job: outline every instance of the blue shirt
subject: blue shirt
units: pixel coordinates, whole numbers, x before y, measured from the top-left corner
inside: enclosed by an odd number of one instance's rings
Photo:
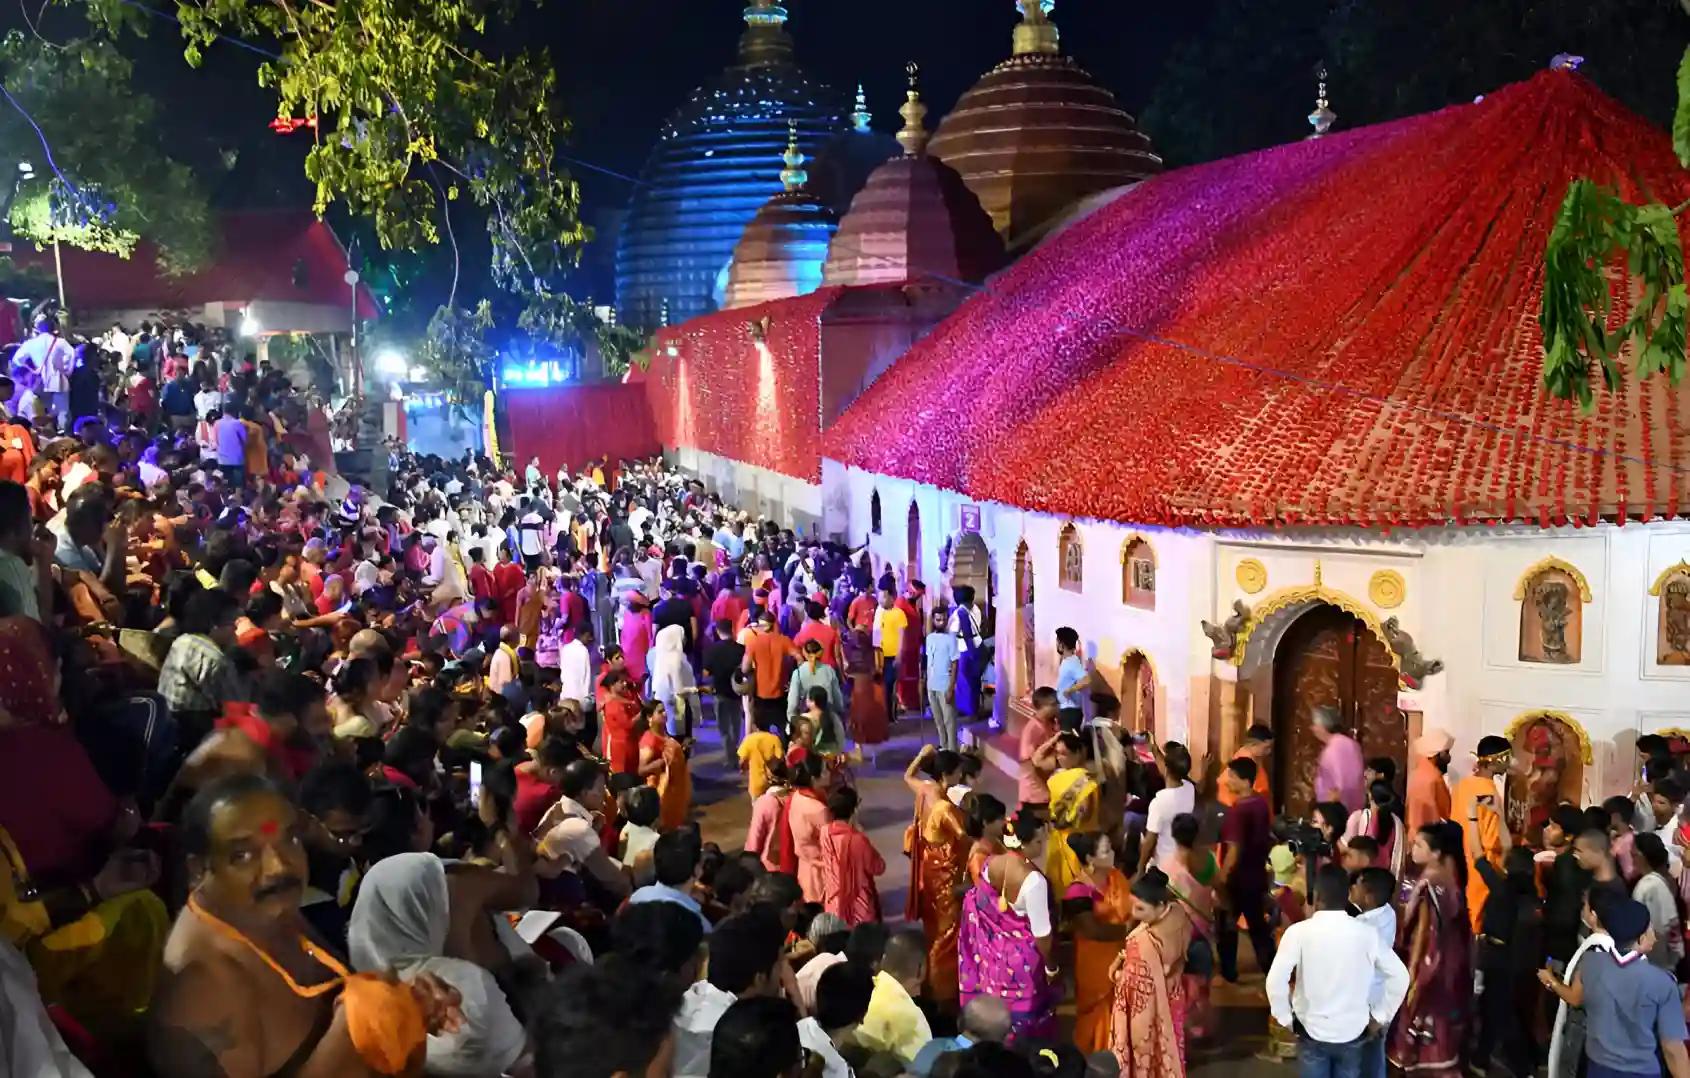
[[[699,903],[684,891],[662,883],[654,883],[635,890],[628,900],[630,904],[661,901],[670,902],[688,909],[697,916],[705,932],[709,933],[711,929],[709,921],[703,914]]]
[[[1579,963],[1577,974],[1583,983],[1587,1028],[1585,1051],[1591,1062],[1616,1071],[1640,1075],[1658,1075],[1657,1047],[1663,1041],[1684,1041],[1688,1035],[1674,976],[1648,962],[1646,956],[1636,956],[1623,965],[1611,953],[1590,951]]]
[[[974,1044],[966,1035],[959,1034],[955,1037],[935,1038],[919,1050],[907,1069],[909,1073],[924,1078],[930,1075],[939,1058],[946,1054],[965,1051]]]
[[[1056,689],[1059,699],[1059,706],[1066,708],[1079,708],[1083,706],[1080,692],[1075,688],[1086,681],[1087,673],[1084,661],[1076,654],[1063,658],[1059,667]]]
[[[926,638],[925,647],[928,666],[927,687],[929,691],[944,693],[953,687],[953,664],[959,659],[959,647],[957,637],[949,632],[932,632]]]

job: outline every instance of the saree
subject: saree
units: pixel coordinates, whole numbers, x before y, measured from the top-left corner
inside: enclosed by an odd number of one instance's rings
[[[885,742],[889,736],[884,688],[876,670],[875,653],[868,631],[858,629],[845,634],[843,642],[847,673],[851,686],[848,722],[852,739],[862,745],[877,745]]]
[[[1054,895],[1063,895],[1080,875],[1082,867],[1077,856],[1068,845],[1067,838],[1072,834],[1099,830],[1100,789],[1083,767],[1058,770],[1048,781],[1050,796],[1050,832],[1045,870]]]
[[[1115,989],[1110,973],[1112,964],[1123,949],[1123,940],[1092,940],[1076,930],[1074,937],[1075,1021],[1074,1044],[1087,1055],[1112,1049],[1111,1028]],[[1065,892],[1065,902],[1089,901],[1096,920],[1108,925],[1125,925],[1131,920],[1130,882],[1122,872],[1112,869],[1101,889],[1084,880],[1075,881]]]
[[[920,918],[919,906],[924,864],[924,823],[937,800],[944,800],[937,797],[938,789],[935,783],[924,781],[916,793],[912,821],[906,829],[904,840],[904,850],[910,861],[910,883],[906,897],[905,920],[914,922]]]
[[[690,815],[692,786],[688,759],[681,743],[672,737],[651,730],[641,737],[641,747],[650,749],[663,760],[665,767],[659,774],[648,777],[647,784],[658,791],[660,810],[658,830],[664,832],[675,830],[685,825]]]
[[[1217,867],[1212,854],[1207,854],[1199,874],[1193,873],[1178,856],[1167,858],[1160,866],[1169,878],[1169,890],[1185,911],[1192,926],[1192,941],[1188,950],[1188,961],[1180,975],[1186,1005],[1185,1034],[1187,1039],[1202,1038],[1210,1032],[1213,1016],[1210,1004],[1210,984],[1213,959],[1214,893],[1208,882],[1214,879]],[[1189,956],[1199,954],[1208,960],[1195,972],[1191,966],[1200,960]]]
[[[1389,1063],[1408,1074],[1446,1075],[1455,1078],[1462,1073],[1462,1053],[1472,1001],[1471,949],[1472,937],[1461,893],[1454,888],[1430,885],[1424,878],[1415,884],[1404,912],[1397,950],[1412,957],[1414,937],[1424,921],[1424,955],[1410,970],[1410,986],[1387,1043]]]
[[[929,998],[944,1007],[954,1007],[958,997],[958,946],[969,841],[965,833],[962,812],[947,798],[934,799],[919,829],[921,842],[919,884],[912,881],[911,893],[915,900],[928,947],[927,980]]]
[[[965,899],[959,937],[959,993],[962,1006],[981,996],[995,996],[1003,1000],[1010,1012],[1011,1030],[1004,1043],[1013,1045],[1025,1040],[1055,1040],[1058,1030],[1055,1009],[1061,995],[1060,986],[1052,985],[1044,972],[1044,963],[1026,917],[1012,909],[984,874]]]
[[[978,884],[983,877],[986,864],[991,858],[1005,853],[1007,849],[999,842],[994,840],[980,839],[975,842],[968,853],[967,872],[969,887]]]
[[[1183,1078],[1185,1071],[1184,1002],[1179,979],[1168,977],[1168,957],[1179,940],[1165,941],[1156,930],[1170,918],[1185,918],[1183,913],[1175,909],[1157,925],[1141,925],[1128,936],[1122,951],[1123,963],[1113,999],[1110,1039],[1124,1078]]]

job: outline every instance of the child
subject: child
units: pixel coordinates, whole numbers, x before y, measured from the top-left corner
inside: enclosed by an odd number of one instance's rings
[[[1391,902],[1397,886],[1396,878],[1385,868],[1369,866],[1354,874],[1349,899],[1357,911],[1356,919],[1374,929],[1383,947],[1389,950],[1394,948],[1397,934],[1397,916]],[[1382,1078],[1387,1071],[1384,1052],[1385,1038],[1381,1036],[1364,1040],[1361,1070],[1362,1078]],[[1376,973],[1370,996],[1370,1004],[1377,1004],[1383,996],[1383,979]]]
[[[783,748],[779,736],[772,731],[778,721],[775,717],[759,716],[757,720],[757,731],[743,740],[738,748],[738,759],[741,770],[747,772],[749,795],[754,802],[763,795],[769,784],[769,764],[783,757]]]
[[[1358,835],[1351,838],[1339,857],[1339,862],[1346,872],[1354,879],[1364,870],[1373,866],[1378,856],[1379,848],[1377,840],[1369,835]]]
[[[625,822],[620,833],[618,860],[633,871],[636,888],[653,882],[652,849],[659,835],[656,826],[660,813],[660,798],[656,789],[650,786],[638,786],[624,792],[618,800],[620,814]]]
[[[785,803],[791,792],[788,783],[788,774],[784,761],[778,757],[767,764],[765,791],[754,802],[744,850],[757,856],[763,868],[771,872],[778,872],[780,864],[778,839]]]

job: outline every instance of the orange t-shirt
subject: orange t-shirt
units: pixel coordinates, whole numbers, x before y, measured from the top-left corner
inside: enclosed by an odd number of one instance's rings
[[[1270,806],[1272,805],[1271,788],[1267,767],[1264,761],[1256,760],[1244,747],[1236,751],[1231,759],[1251,758],[1257,765],[1257,772],[1253,788]],[[1217,785],[1217,801],[1224,806],[1229,807],[1237,800],[1223,781]]]
[[[755,689],[757,697],[764,699],[782,698],[785,678],[785,658],[793,653],[792,641],[777,631],[767,633],[759,631],[752,633],[746,645],[747,657],[750,661],[755,675]]]

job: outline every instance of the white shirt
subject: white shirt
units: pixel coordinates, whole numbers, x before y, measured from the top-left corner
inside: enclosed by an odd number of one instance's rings
[[[594,699],[590,651],[582,640],[577,638],[562,647],[559,653],[560,685],[559,693],[561,698],[575,700],[585,705]]]
[[[529,512],[520,519],[519,526],[520,552],[527,557],[538,557],[544,550],[543,541],[544,519],[538,512]]]
[[[1309,1037],[1325,1044],[1348,1044],[1363,1035],[1370,1018],[1387,1027],[1402,1003],[1409,984],[1408,972],[1393,950],[1383,947],[1375,927],[1352,918],[1345,911],[1320,911],[1285,930],[1266,980],[1271,1016],[1288,1029],[1298,1019]],[[1383,991],[1377,1004],[1370,1002],[1375,976],[1383,976]]]
[[[1153,795],[1147,810],[1146,830],[1156,836],[1155,862],[1160,863],[1176,854],[1178,846],[1171,833],[1173,819],[1181,814],[1194,812],[1196,788],[1192,782],[1185,780],[1179,786],[1162,790]]]
[[[675,1050],[672,1072],[673,1078],[709,1078],[713,1030],[722,1016],[737,999],[734,995],[705,981],[698,981],[688,988],[674,1022]]]
[[[854,1072],[840,1055],[831,1038],[813,1017],[807,1017],[800,1020],[797,1025],[798,1034],[801,1046],[809,1050],[822,1061],[822,1078],[852,1078]]]
[[[1388,903],[1380,907],[1358,914],[1355,919],[1359,923],[1365,924],[1374,930],[1382,949],[1388,951],[1394,950],[1398,921],[1395,909]],[[1385,979],[1382,975],[1376,972],[1369,998],[1369,1005],[1376,1007],[1383,999]]]
[[[12,360],[13,367],[27,365],[39,373],[43,392],[52,393],[68,391],[68,378],[76,365],[75,349],[62,336],[46,333],[37,333],[17,348]]]

